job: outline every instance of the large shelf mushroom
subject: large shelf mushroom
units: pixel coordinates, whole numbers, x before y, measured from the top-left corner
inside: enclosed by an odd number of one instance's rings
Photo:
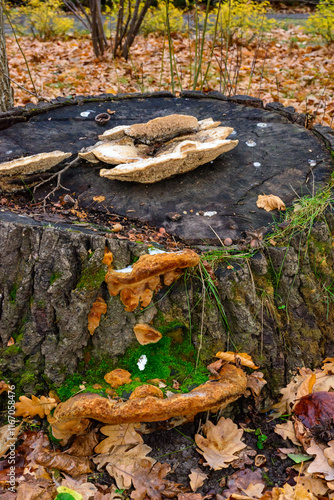
[[[119,126],[112,129],[99,136],[100,142],[80,152],[79,156],[93,163],[100,161],[112,165],[117,165],[113,168],[105,168],[100,171],[101,176],[111,179],[144,183],[153,183],[172,176],[190,171],[215,159],[220,155],[232,149],[238,144],[237,140],[226,139],[234,130],[230,127],[219,127],[220,122],[215,122],[210,118],[199,121],[194,116],[184,115],[168,115],[170,116],[156,118],[146,123],[129,126]]]

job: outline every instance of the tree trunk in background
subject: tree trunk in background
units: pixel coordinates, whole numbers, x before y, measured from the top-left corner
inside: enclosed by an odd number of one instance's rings
[[[90,0],[89,2],[91,14],[91,29],[93,48],[95,55],[98,57],[102,56],[105,50],[107,49],[108,45],[103,28],[103,24],[101,10],[101,0]]]
[[[4,7],[3,0],[0,0],[0,111],[5,111],[13,106],[12,92],[10,84],[8,67],[7,60],[5,39],[4,30],[3,7]]]

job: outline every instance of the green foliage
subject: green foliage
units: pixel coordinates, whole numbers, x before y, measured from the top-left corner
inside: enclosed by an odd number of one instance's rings
[[[261,429],[257,428],[259,429],[256,429],[255,434],[257,437],[257,445],[258,449],[262,450],[264,448],[264,444],[265,442],[268,438],[269,437],[264,434],[263,435]]]
[[[330,1],[326,0],[320,0],[317,6],[316,12],[314,14],[310,15],[305,25],[305,29],[306,33],[319,36],[325,40],[328,45],[334,42],[334,3]]]
[[[61,277],[62,273],[53,273],[50,279],[50,285],[52,285],[57,279]]]
[[[251,38],[260,31],[269,31],[276,21],[265,17],[266,12],[269,2],[265,1],[260,3],[246,0],[229,0],[221,3],[220,7],[215,7],[210,14],[207,21],[207,29],[208,33],[215,34],[216,17],[218,16],[217,35],[222,37],[230,43],[237,38]],[[203,22],[205,15],[203,12],[200,16]]]
[[[25,5],[13,10],[8,9],[14,27],[20,35],[31,35],[35,38],[45,41],[57,36],[63,36],[67,34],[69,30],[73,28],[74,21],[65,16],[63,12],[60,10],[63,4],[62,0],[29,0]]]
[[[165,33],[166,29],[167,18],[166,13],[166,1],[159,1],[157,7],[151,7],[146,14],[141,27],[141,31],[144,35],[148,35],[150,33],[154,33],[161,34]],[[183,28],[183,11],[179,9],[171,2],[169,2],[168,7],[168,12],[170,29],[171,33],[181,32]]]
[[[14,284],[10,292],[10,299],[11,297],[10,303],[13,304],[15,303],[16,299],[16,297],[18,286],[17,284]]]

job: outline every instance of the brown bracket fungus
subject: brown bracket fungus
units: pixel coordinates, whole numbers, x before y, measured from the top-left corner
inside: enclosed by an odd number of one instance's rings
[[[26,189],[28,184],[30,186],[34,184],[29,183],[27,176],[43,172],[50,169],[71,156],[71,153],[67,153],[60,151],[55,151],[47,153],[42,153],[17,159],[0,164],[0,189],[9,192],[14,192],[21,189]],[[27,182],[23,181],[27,178]]]
[[[130,384],[132,381],[130,372],[126,370],[118,368],[108,373],[104,376],[105,381],[114,388],[117,388],[125,384]]]
[[[154,251],[150,254],[142,255],[136,263],[127,268],[120,270],[109,269],[105,277],[110,295],[115,296],[120,293],[120,299],[125,306],[125,310],[129,312],[134,311],[139,304],[143,307],[147,307],[151,301],[154,292],[160,290],[163,285],[169,285],[179,277],[185,268],[196,266],[199,262],[199,257],[193,250],[187,249],[182,251],[173,253],[168,252]]]
[[[234,130],[229,127],[219,127],[220,122],[215,122],[210,118],[200,121],[189,115],[170,115],[165,117],[153,119],[147,123],[137,124],[130,126],[119,126],[112,129],[99,136],[101,142],[80,152],[79,156],[93,163],[100,161],[117,166],[111,169],[101,169],[100,176],[123,181],[133,181],[143,183],[153,183],[177,174],[185,173],[213,160],[223,153],[234,148],[239,142],[226,139]]]
[[[140,422],[158,422],[181,416],[192,417],[198,413],[211,410],[216,411],[225,407],[242,396],[246,388],[247,378],[242,369],[230,364],[225,364],[220,371],[220,378],[216,380],[210,380],[185,394],[175,394],[167,398],[162,398],[154,396],[138,397],[125,401],[108,399],[93,393],[79,394],[58,405],[54,413],[52,424],[61,427],[68,421],[80,422],[81,420],[92,419],[108,424],[118,424]]]
[[[145,345],[158,342],[162,337],[162,335],[160,332],[149,325],[145,324],[138,324],[134,326],[134,332],[138,341],[141,345]]]
[[[93,335],[95,331],[95,329],[99,326],[101,318],[101,315],[106,313],[107,311],[107,305],[102,296],[98,295],[95,302],[94,302],[90,311],[88,315],[88,329],[91,335]]]

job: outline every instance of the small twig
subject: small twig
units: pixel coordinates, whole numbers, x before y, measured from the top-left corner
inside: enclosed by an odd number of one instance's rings
[[[20,88],[24,91],[32,95],[40,100],[43,100],[47,102],[50,102],[50,99],[46,98],[35,93],[30,91],[23,86],[14,81],[12,78],[5,74],[3,75],[8,78],[11,82]]]
[[[80,162],[80,158],[78,155],[77,157],[64,167],[64,168],[52,175],[47,179],[41,182],[34,187],[33,193],[35,193],[37,189],[38,188],[44,184],[49,182],[55,178],[57,178],[57,184],[55,188],[51,191],[44,197],[43,202],[44,207],[45,209],[46,203],[46,202],[57,190],[61,188],[69,191],[71,190],[61,185],[61,175],[71,167],[75,165]]]

